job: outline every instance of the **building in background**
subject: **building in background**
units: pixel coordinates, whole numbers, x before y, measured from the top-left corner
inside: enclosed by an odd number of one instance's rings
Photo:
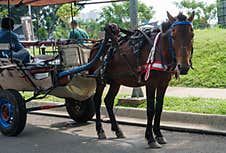
[[[218,23],[220,25],[223,27],[226,27],[226,0],[217,0],[217,9]]]
[[[26,40],[29,41],[33,41],[34,39],[34,32],[32,24],[32,20],[31,16],[23,16],[25,17],[21,17],[21,24],[22,22],[23,31],[25,35]]]

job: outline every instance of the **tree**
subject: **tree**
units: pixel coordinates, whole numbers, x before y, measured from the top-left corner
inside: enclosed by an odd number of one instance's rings
[[[72,5],[72,6],[71,8],[71,4],[64,4],[56,11],[56,15],[60,18],[59,19],[65,23],[66,24],[70,25],[70,20],[73,19],[71,18],[76,16],[79,15],[80,8],[76,7],[78,6]]]
[[[7,16],[8,12],[7,7],[3,5],[1,5],[0,10],[0,19],[4,17],[5,16]]]
[[[12,19],[13,17],[16,24],[20,24],[21,23],[20,19],[23,15],[24,16],[28,15],[28,10],[27,6],[23,5],[19,7],[11,6],[11,12],[10,17],[11,15]],[[8,16],[8,6],[6,5],[0,5],[0,19],[6,16]]]
[[[79,26],[84,29],[86,30],[89,35],[89,37],[93,39],[97,39],[101,37],[99,35],[101,31],[103,31],[103,27],[100,25],[102,24],[94,20],[79,20]]]
[[[175,2],[175,4],[177,7],[186,11],[186,13],[190,14],[193,11],[195,11],[196,17],[194,21],[193,19],[193,24],[195,28],[204,28],[209,27],[211,20],[216,18],[217,12],[217,8],[215,3],[211,4],[208,4],[205,2],[193,0],[184,0],[180,2]]]
[[[129,8],[129,2],[124,2],[120,3],[112,3],[111,6],[110,6],[103,8],[102,13],[101,11],[100,21],[102,24],[103,26],[105,23],[112,22],[113,22],[119,25],[120,27],[125,28],[129,28],[130,23]],[[138,3],[138,21],[139,23],[143,22],[148,21],[152,18],[154,13],[153,8],[154,7],[149,7],[142,3]]]
[[[53,32],[58,24],[60,24],[60,22],[57,15],[56,14],[57,10],[59,9],[61,5],[49,5],[51,6],[39,7],[33,7],[32,10],[32,18],[36,21],[34,22],[35,32],[36,34],[40,40],[47,39],[52,36]],[[40,35],[40,33],[39,35],[40,30],[43,35]]]

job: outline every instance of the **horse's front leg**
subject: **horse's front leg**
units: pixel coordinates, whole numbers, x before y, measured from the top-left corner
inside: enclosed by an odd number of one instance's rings
[[[124,135],[120,129],[117,123],[114,112],[113,111],[114,101],[115,97],[117,94],[120,88],[120,85],[119,85],[115,83],[112,83],[111,82],[110,87],[106,96],[104,100],[109,116],[111,122],[112,128],[111,128],[115,133],[118,139],[119,138],[124,138]]]
[[[166,138],[163,136],[160,130],[160,121],[163,108],[163,104],[165,92],[166,92],[167,86],[159,86],[157,89],[156,104],[156,109],[154,123],[154,130],[153,128],[154,133],[156,136],[156,141],[160,144],[166,144],[167,142]]]
[[[101,100],[104,89],[106,85],[101,82],[102,81],[97,81],[96,94],[95,92],[94,99],[95,103],[96,117],[96,128],[97,134],[99,139],[106,139],[106,136],[104,131],[102,127],[101,120],[100,109],[102,100]]]
[[[152,123],[155,111],[154,112],[154,107],[155,91],[156,89],[150,85],[146,85],[147,104],[147,124],[146,128],[145,137],[148,141],[148,143],[149,147],[154,149],[157,148],[161,148],[161,145],[159,143],[155,141],[152,130]]]

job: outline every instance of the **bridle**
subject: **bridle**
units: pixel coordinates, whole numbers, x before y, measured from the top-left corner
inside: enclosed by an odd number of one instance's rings
[[[173,23],[170,27],[170,29],[169,29],[167,34],[169,46],[170,53],[172,61],[171,62],[172,67],[168,68],[169,71],[169,69],[171,70],[175,69],[176,65],[176,60],[175,49],[173,47],[173,39],[171,35],[172,28],[173,28],[178,25],[191,25],[192,27],[192,23],[188,21],[177,21]],[[191,56],[192,58],[192,55]]]

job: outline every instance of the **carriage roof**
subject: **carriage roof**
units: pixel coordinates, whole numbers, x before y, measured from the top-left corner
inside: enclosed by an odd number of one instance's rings
[[[8,3],[8,1],[9,1],[9,4],[14,5],[18,4],[22,4],[34,6],[39,6],[52,5],[59,4],[68,3],[77,2],[81,1],[81,0],[0,0],[0,4],[4,4],[7,5]]]
[[[78,2],[82,2],[87,3],[93,1],[91,0],[0,0],[0,4],[3,4],[7,5],[8,4],[13,5],[24,4],[24,5],[39,6],[53,5],[62,4],[69,3]],[[121,1],[127,1],[125,0],[100,0],[96,3],[114,2]]]

